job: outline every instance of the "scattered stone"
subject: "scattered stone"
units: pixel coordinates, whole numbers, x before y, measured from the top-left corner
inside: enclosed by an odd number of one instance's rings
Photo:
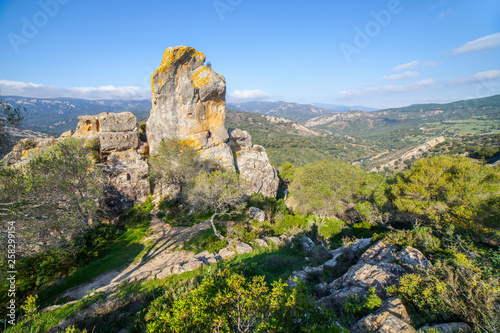
[[[407,247],[401,251],[396,255],[396,259],[402,263],[410,266],[422,268],[428,268],[432,265],[430,263],[420,251],[412,247]]]
[[[308,253],[310,253],[314,250],[315,246],[314,242],[308,237],[306,235],[303,240],[301,245],[301,249],[305,252]]]
[[[233,247],[230,246],[223,249],[221,249],[218,253],[218,254],[221,258],[225,260],[230,258],[236,255],[236,252],[234,251],[234,247]]]
[[[204,265],[204,262],[201,260],[194,258],[185,263],[181,266],[183,272],[191,271]]]
[[[259,247],[263,247],[264,248],[268,247],[268,243],[263,239],[256,239],[255,242]]]
[[[268,237],[264,238],[267,242],[269,245],[271,242],[278,246],[280,246],[284,245],[283,241],[280,238],[276,237]]]
[[[235,128],[237,129],[232,129],[228,131],[229,136],[229,140],[231,149],[233,152],[237,152],[243,149],[251,149],[253,145],[252,142],[252,138],[250,134],[246,131],[242,130]]]
[[[248,216],[259,222],[265,222],[267,219],[267,214],[262,210],[258,208],[254,207],[250,207],[248,211]]]
[[[382,307],[372,314],[368,315],[360,320],[351,327],[350,333],[367,333],[371,332],[386,333],[400,332],[405,333],[413,333],[417,331],[410,325],[410,318],[404,306],[398,298],[389,298],[383,303]]]
[[[234,246],[235,249],[238,254],[243,254],[251,252],[253,250],[251,246],[248,244],[241,242],[237,242]]]

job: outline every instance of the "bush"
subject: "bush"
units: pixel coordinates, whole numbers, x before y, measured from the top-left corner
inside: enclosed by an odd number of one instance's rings
[[[376,293],[375,288],[370,288],[367,296],[362,300],[359,295],[349,295],[348,299],[343,305],[343,310],[346,315],[350,318],[356,320],[376,311],[382,304],[382,301]]]

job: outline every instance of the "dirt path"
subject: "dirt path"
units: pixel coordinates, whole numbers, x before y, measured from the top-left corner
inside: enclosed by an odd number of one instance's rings
[[[185,262],[194,257],[193,252],[177,250],[181,245],[199,231],[210,228],[210,222],[206,221],[191,227],[172,227],[159,220],[154,213],[150,228],[151,236],[145,238],[144,242],[154,242],[154,244],[143,256],[139,262],[134,262],[122,269],[109,272],[99,276],[90,282],[71,289],[65,292],[62,296],[74,299],[80,299],[86,296],[87,293],[92,291],[101,292],[105,292],[111,290],[124,281],[135,281],[147,278],[152,275],[160,271],[164,268]]]

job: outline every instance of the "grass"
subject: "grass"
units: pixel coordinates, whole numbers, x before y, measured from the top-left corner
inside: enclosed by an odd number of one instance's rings
[[[217,252],[228,245],[228,240],[221,240],[216,237],[212,229],[209,229],[200,231],[197,233],[183,245],[183,250],[191,251],[195,254],[205,251],[205,250],[211,253]],[[224,233],[220,226],[217,226],[219,232]]]
[[[142,241],[150,225],[145,223],[138,226],[130,227],[112,243],[105,256],[77,270],[69,277],[43,289],[38,292],[40,303],[44,306],[49,305],[61,300],[58,298],[60,294],[69,289],[90,281],[100,275],[114,270],[124,266],[141,257],[147,249],[145,244]]]

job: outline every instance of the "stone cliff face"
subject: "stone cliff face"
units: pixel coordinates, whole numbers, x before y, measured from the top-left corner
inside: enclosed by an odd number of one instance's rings
[[[209,150],[203,154],[212,157],[219,157],[224,165],[231,167],[233,163],[230,151],[225,143],[229,137],[224,126],[226,112],[225,103],[226,86],[224,77],[204,65],[205,56],[191,47],[180,46],[169,48],[165,51],[161,65],[152,76],[152,108],[150,116],[147,122],[147,135],[151,154],[155,154],[161,140],[167,137],[172,137],[190,142],[193,147],[199,150]]]
[[[147,122],[147,136],[151,154],[155,154],[162,139],[172,137],[186,141],[199,151],[200,155],[218,161],[223,168],[236,169],[244,180],[251,186],[249,192],[262,193],[266,196],[276,196],[279,183],[277,172],[271,165],[264,148],[252,145],[251,137],[247,132],[236,129],[232,131],[233,135],[230,139],[224,125],[226,113],[225,104],[226,85],[223,77],[204,65],[205,56],[191,47],[180,46],[169,48],[165,51],[161,65],[152,76],[152,108],[150,116]]]

